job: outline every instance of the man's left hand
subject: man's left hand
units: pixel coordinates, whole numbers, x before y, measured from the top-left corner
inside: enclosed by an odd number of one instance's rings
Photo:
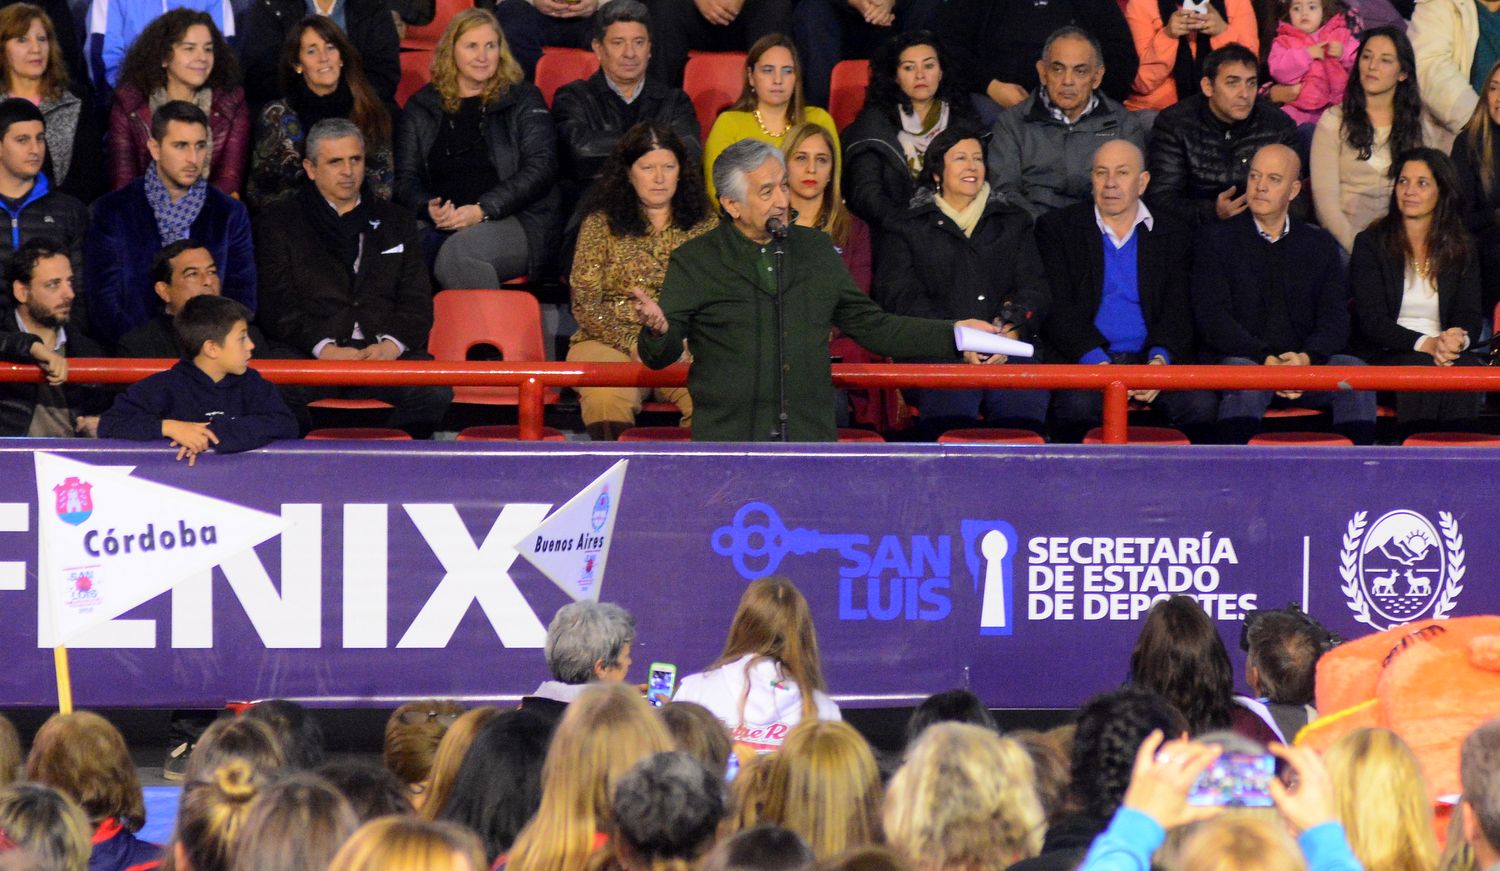
[[[392,341],[387,339],[368,346],[364,350],[364,360],[391,361],[398,359],[402,353],[401,349]]]
[[[1129,397],[1134,400],[1149,405],[1158,397],[1161,391],[1157,389],[1146,390],[1133,390],[1129,392]],[[1155,355],[1150,358],[1147,365],[1166,365],[1167,361],[1161,355]]]

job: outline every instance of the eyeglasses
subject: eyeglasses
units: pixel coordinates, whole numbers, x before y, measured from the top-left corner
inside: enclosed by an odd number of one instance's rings
[[[398,718],[403,724],[414,725],[435,721],[444,726],[451,726],[461,714],[454,712],[423,711],[419,710],[409,710],[401,713]]]

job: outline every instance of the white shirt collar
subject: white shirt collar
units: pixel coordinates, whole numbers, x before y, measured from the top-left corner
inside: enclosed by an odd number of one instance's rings
[[[1289,213],[1284,216],[1283,225],[1280,235],[1274,238],[1269,235],[1263,228],[1259,221],[1252,218],[1254,225],[1259,236],[1272,244],[1274,244],[1285,238],[1290,229],[1290,220]]]
[[[1136,216],[1129,232],[1123,237],[1117,237],[1114,232],[1106,223],[1096,204],[1094,211],[1097,227],[1113,244],[1116,250],[1128,244],[1140,224],[1144,223],[1148,231],[1154,229],[1154,218],[1143,201],[1138,201]]]

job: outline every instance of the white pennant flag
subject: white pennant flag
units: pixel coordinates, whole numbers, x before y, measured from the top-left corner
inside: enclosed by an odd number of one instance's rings
[[[91,627],[114,618],[172,588],[177,583],[284,532],[288,525],[280,516],[131,476],[118,468],[92,465],[39,451],[34,454],[38,500],[39,596],[51,614],[52,637],[39,639],[40,646],[61,646]]]
[[[628,460],[622,459],[548,517],[515,546],[520,554],[574,600],[598,600],[605,572]]]

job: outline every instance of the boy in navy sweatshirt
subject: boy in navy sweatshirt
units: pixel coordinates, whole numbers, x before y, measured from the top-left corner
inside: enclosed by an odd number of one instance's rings
[[[197,455],[210,449],[225,454],[253,449],[276,439],[297,439],[299,432],[297,421],[274,387],[248,366],[255,345],[248,335],[249,310],[235,300],[217,296],[198,296],[185,303],[174,319],[174,329],[184,358],[170,369],[139,382],[120,395],[99,422],[99,437],[147,441],[165,437],[178,449],[177,459],[187,458],[192,466]]]

